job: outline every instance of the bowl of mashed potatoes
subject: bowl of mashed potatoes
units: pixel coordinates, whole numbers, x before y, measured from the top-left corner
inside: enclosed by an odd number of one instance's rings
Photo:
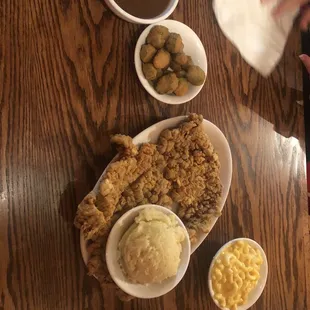
[[[238,238],[227,243],[217,252],[212,261],[210,266],[208,280],[209,290],[212,298],[219,308],[225,310],[245,310],[249,308],[255,303],[262,293],[266,283],[268,272],[268,265],[266,256],[262,248],[258,243],[251,239],[245,238]]]
[[[144,205],[132,209],[124,214],[114,225],[109,235],[106,250],[106,260],[108,269],[111,276],[115,283],[126,293],[139,298],[153,298],[161,296],[173,289],[182,279],[188,267],[191,252],[189,236],[183,223],[172,211],[164,207],[153,205]]]

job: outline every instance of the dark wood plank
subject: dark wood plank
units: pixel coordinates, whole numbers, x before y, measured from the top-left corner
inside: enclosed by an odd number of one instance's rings
[[[134,69],[133,54],[135,43],[144,26],[129,24],[117,18],[99,0],[57,1],[35,0],[25,1],[5,0],[0,3],[0,255],[0,309],[183,309],[216,309],[208,293],[207,280],[208,269],[212,256],[225,241],[242,236],[253,238],[263,246],[269,259],[270,273],[265,291],[253,309],[310,309],[309,245],[305,168],[303,108],[295,103],[301,96],[301,65],[298,58],[299,46],[299,31],[295,28],[289,39],[284,58],[269,79],[263,79],[242,60],[234,47],[224,38],[215,21],[210,1],[181,1],[172,17],[187,24],[200,36],[206,49],[209,65],[207,82],[201,93],[190,103],[178,106],[171,106],[158,102],[147,94],[139,83]],[[118,132],[133,135],[161,119],[185,114],[189,112],[198,112],[217,125],[226,135],[231,146],[234,172],[231,189],[223,215],[208,238],[193,256],[187,274],[178,287],[164,297],[153,300],[136,300],[125,304],[115,298],[113,291],[105,291],[103,296],[96,280],[87,276],[80,254],[78,232],[72,224],[77,204],[92,187],[113,155],[109,143],[109,134]]]

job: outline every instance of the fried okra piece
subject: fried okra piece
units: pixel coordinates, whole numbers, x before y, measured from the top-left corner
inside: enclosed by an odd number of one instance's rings
[[[157,77],[152,80],[149,80],[149,82],[154,88],[155,89],[156,84],[159,78],[163,76],[164,75],[164,71],[161,69],[156,69],[157,71],[156,76]],[[154,77],[153,75],[152,77]]]
[[[146,39],[146,42],[156,48],[159,49],[163,47],[164,47],[166,41],[169,35],[169,31],[167,27],[158,25],[156,26],[154,26],[150,31]]]
[[[178,53],[174,55],[173,56],[173,61],[178,64],[181,65],[186,65],[186,64],[188,61],[188,56],[184,53]]]
[[[157,76],[156,77],[157,79],[163,76],[164,72],[162,69],[157,69]]]
[[[178,86],[176,90],[174,92],[176,96],[181,96],[185,95],[188,91],[189,89],[189,85],[188,81],[184,78],[180,78],[179,81]]]
[[[178,72],[182,70],[182,69],[181,65],[175,62],[176,61],[171,61],[170,63],[170,67],[174,72]]]
[[[182,40],[181,36],[179,34],[175,33],[170,33],[170,34],[166,42],[166,49],[171,53],[178,53],[182,51],[184,46]]]
[[[160,78],[157,83],[156,87],[156,91],[160,94],[170,94],[174,92],[177,89],[179,82],[178,78],[177,78],[175,73],[168,73]]]
[[[187,78],[190,83],[194,85],[199,86],[203,84],[205,79],[205,72],[198,66],[190,66],[187,71]]]
[[[142,62],[146,63],[151,62],[151,61],[156,53],[157,50],[150,44],[144,44],[141,49],[140,52],[140,57]]]
[[[186,71],[182,70],[177,72],[176,73],[177,77],[180,78],[185,78],[187,74]]]
[[[184,70],[188,70],[189,67],[194,65],[193,61],[192,60],[191,56],[187,56],[187,61],[186,63],[182,65],[182,69]]]
[[[142,66],[142,70],[146,79],[150,81],[156,80],[158,72],[156,68],[150,63],[143,63]]]
[[[169,52],[168,52],[164,49],[160,49],[156,54],[153,60],[153,64],[155,68],[159,69],[163,69],[168,67],[170,63],[171,57]]]

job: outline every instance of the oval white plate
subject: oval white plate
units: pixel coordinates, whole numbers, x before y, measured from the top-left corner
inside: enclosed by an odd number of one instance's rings
[[[189,263],[191,251],[190,241],[187,232],[185,240],[182,243],[182,250],[180,258],[181,260],[176,276],[166,279],[161,283],[144,285],[132,283],[128,281],[120,267],[119,262],[119,253],[118,246],[122,237],[127,230],[134,222],[134,220],[142,209],[150,207],[154,208],[168,215],[173,214],[175,215],[171,210],[161,206],[148,204],[136,207],[125,213],[114,225],[109,235],[106,248],[106,261],[109,272],[112,278],[119,288],[120,288],[129,295],[140,298],[153,298],[161,296],[172,290],[182,279],[187,269]],[[180,218],[176,216],[176,219],[179,225],[186,230],[184,225]]]
[[[194,64],[200,66],[205,72],[207,77],[207,59],[205,50],[203,45],[201,41],[194,31],[186,25],[180,22],[172,20],[165,20],[160,22],[153,24],[149,26],[143,31],[138,40],[136,45],[134,58],[136,71],[139,79],[141,83],[148,93],[156,99],[162,102],[170,104],[181,104],[189,101],[193,99],[201,90],[204,84],[200,86],[196,86],[190,85],[189,90],[187,94],[183,96],[165,95],[158,94],[153,87],[145,78],[142,69],[142,63],[140,59],[140,54],[141,46],[145,44],[146,38],[151,28],[155,25],[161,25],[166,26],[169,30],[171,32],[179,33],[183,39],[184,47],[184,53],[192,57]]]
[[[212,123],[206,120],[203,120],[203,128],[213,145],[218,155],[221,166],[220,171],[220,179],[223,187],[222,194],[222,199],[220,207],[222,209],[225,203],[230,187],[232,175],[232,161],[230,147],[224,135],[219,128]],[[170,118],[159,122],[151,126],[140,133],[132,140],[136,145],[143,143],[156,143],[161,132],[165,129],[177,127],[181,121],[186,119],[186,116],[177,116],[179,117]],[[86,248],[86,242],[81,232],[80,235],[80,243],[83,259],[86,265],[88,259],[88,254]],[[201,232],[198,236],[198,240],[196,244],[192,245],[191,250],[192,254],[206,238],[207,234]],[[96,184],[93,190],[96,193],[99,189],[99,185],[108,167],[108,165]],[[211,225],[210,232],[217,220],[215,217]]]
[[[223,245],[215,255],[212,261],[209,269],[208,278],[208,283],[210,294],[213,300],[218,307],[223,310],[230,310],[227,308],[222,308],[218,303],[213,297],[213,293],[211,277],[211,271],[213,267],[215,261],[221,252],[228,246],[237,241],[245,241],[249,243],[253,247],[258,249],[261,253],[263,259],[263,263],[260,269],[260,278],[255,288],[250,292],[247,303],[241,306],[238,306],[237,310],[246,310],[250,308],[258,299],[261,295],[263,291],[266,284],[268,272],[268,264],[265,252],[259,244],[255,241],[251,239],[245,238],[238,238],[230,241]]]

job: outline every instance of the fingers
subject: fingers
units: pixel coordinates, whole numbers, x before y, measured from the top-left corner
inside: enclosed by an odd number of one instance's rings
[[[279,4],[274,10],[273,13],[275,16],[279,16],[283,14],[285,12],[295,10],[295,9],[300,7],[309,1],[307,0],[282,0]],[[271,2],[276,2],[276,0],[261,0],[261,3],[264,4]]]
[[[283,14],[284,12],[291,11],[302,6],[304,4],[308,2],[308,0],[282,0],[279,5],[274,9],[273,13],[275,16],[279,16]]]
[[[300,55],[299,57],[305,66],[309,74],[310,74],[310,57],[304,54]]]
[[[284,13],[291,10],[295,10],[296,8],[303,7],[301,6],[309,2],[309,0],[282,0],[278,6],[274,9],[273,14],[276,17],[278,17]],[[302,13],[301,12],[300,26],[303,31],[307,31],[310,23],[310,6],[304,6],[301,11]],[[262,4],[265,4],[270,2],[274,2],[277,0],[260,0]]]
[[[300,25],[301,29],[305,31],[309,30],[308,29],[308,27],[310,23],[310,7],[307,7],[303,12],[301,16]]]

